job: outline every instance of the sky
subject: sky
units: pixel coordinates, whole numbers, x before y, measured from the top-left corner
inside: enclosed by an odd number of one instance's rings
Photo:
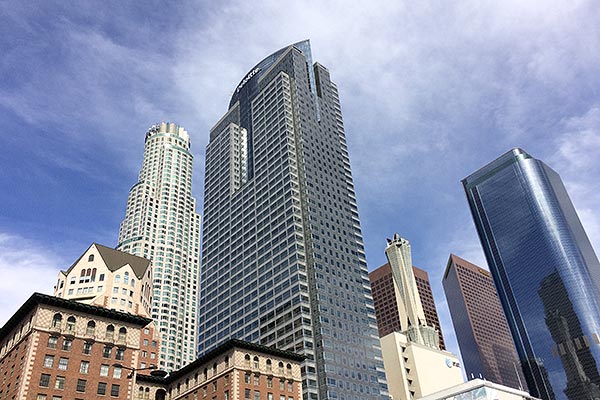
[[[237,1],[7,1],[0,2],[0,250],[0,327],[34,291],[52,294],[58,271],[66,269],[94,242],[115,247],[128,193],[141,167],[145,131],[159,121],[176,122],[190,131],[194,161],[193,193],[202,214],[205,149],[210,129],[226,111],[231,94],[245,74],[264,57],[289,44],[310,38],[313,58],[328,68],[339,90],[369,270],[384,264],[386,239],[396,232],[411,242],[414,264],[429,273],[448,349],[458,352],[441,281],[450,252],[487,268],[460,180],[513,147],[521,147],[556,170],[562,177],[594,248],[600,249],[600,27],[600,7],[597,1],[458,0],[450,2],[428,1],[324,1],[282,2],[277,0]]]

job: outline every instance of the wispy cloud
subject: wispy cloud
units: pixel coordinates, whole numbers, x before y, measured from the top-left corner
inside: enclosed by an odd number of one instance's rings
[[[62,257],[45,245],[34,242],[22,237],[5,232],[0,232],[0,281],[0,322],[1,327],[33,292],[39,292],[49,294],[53,294],[53,286],[56,280],[58,272],[65,265]]]

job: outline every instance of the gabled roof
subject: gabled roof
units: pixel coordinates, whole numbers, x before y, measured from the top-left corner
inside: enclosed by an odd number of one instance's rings
[[[95,246],[109,270],[113,272],[117,270],[125,265],[129,264],[133,270],[138,279],[142,278],[150,265],[150,260],[113,249],[112,248],[95,243],[93,243],[69,268],[66,272],[67,275],[72,269],[89,250],[93,246]]]
[[[35,292],[0,329],[0,340],[1,340],[25,318],[30,311],[40,304],[57,307],[64,309],[88,314],[99,317],[108,318],[117,321],[129,323],[143,327],[149,324],[153,320],[145,317],[109,309],[102,307],[90,305],[72,300],[68,300],[61,298]]]

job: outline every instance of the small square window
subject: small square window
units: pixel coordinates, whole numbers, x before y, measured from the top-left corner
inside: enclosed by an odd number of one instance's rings
[[[50,348],[55,349],[57,348],[58,338],[59,337],[51,336],[48,339],[47,347]]]
[[[56,379],[54,388],[57,389],[64,389],[65,381],[65,377],[59,376],[57,376]]]
[[[58,369],[63,371],[67,370],[68,366],[68,358],[61,357],[59,360]]]
[[[72,346],[72,340],[68,339],[63,339],[62,350],[65,351],[70,351]]]
[[[82,379],[78,379],[77,384],[76,391],[79,392],[85,392],[86,388],[86,385],[87,381]]]
[[[97,394],[102,395],[106,395],[107,383],[101,382],[98,383]]]
[[[49,387],[50,381],[50,374],[42,374],[41,373],[39,386],[42,387]]]
[[[53,355],[46,355],[44,359],[44,367],[51,368],[53,367],[54,357]]]

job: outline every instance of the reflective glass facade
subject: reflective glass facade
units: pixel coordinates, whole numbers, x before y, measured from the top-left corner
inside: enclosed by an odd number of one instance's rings
[[[462,180],[478,232],[510,328],[531,394],[542,399],[562,399],[575,400],[600,398],[600,376],[598,366],[600,359],[600,316],[599,297],[600,265],[558,174],[542,162],[533,158],[521,149],[514,149]]]
[[[304,399],[387,399],[387,390],[347,148],[337,90],[326,68],[311,61],[310,44],[306,41],[282,49],[267,57],[248,72],[236,89],[228,111],[212,129],[206,155],[206,169],[198,349],[201,354],[214,348],[227,339],[235,338],[297,352],[308,357],[302,366],[303,394]]]

